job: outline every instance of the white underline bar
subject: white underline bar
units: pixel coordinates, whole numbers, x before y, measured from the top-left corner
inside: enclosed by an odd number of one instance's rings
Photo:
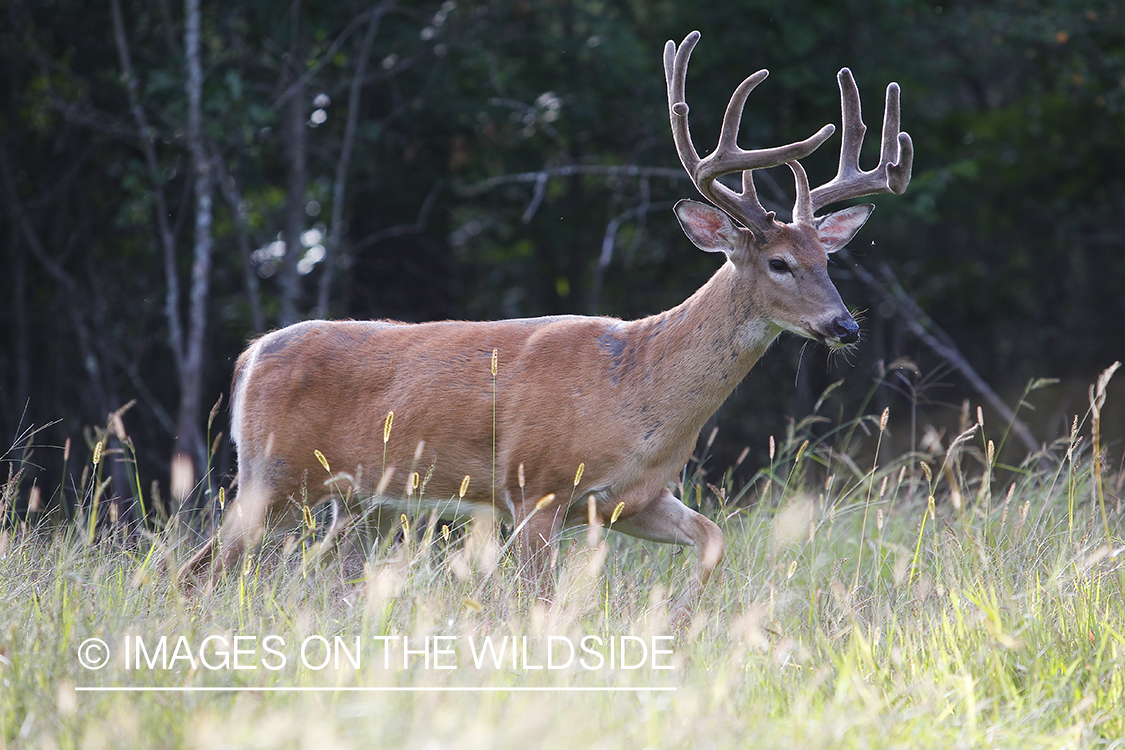
[[[671,692],[679,689],[674,686],[618,687],[451,687],[275,687],[233,686],[229,687],[193,686],[172,687],[168,686],[77,686],[73,689],[77,692],[165,692],[169,693],[206,692],[650,692]]]

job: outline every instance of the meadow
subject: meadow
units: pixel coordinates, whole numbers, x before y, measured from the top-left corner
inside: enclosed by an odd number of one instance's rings
[[[399,543],[379,545],[364,560],[324,550],[311,512],[301,533],[248,558],[242,570],[209,590],[185,591],[170,574],[190,554],[186,524],[174,516],[130,536],[91,522],[99,476],[92,456],[79,493],[80,514],[66,523],[13,515],[22,477],[14,462],[2,495],[7,521],[0,536],[0,748],[438,748],[979,747],[1125,747],[1125,585],[1121,445],[1101,446],[1098,423],[1109,374],[1091,390],[1091,411],[1075,416],[1071,432],[1016,466],[1000,462],[1007,430],[967,411],[960,431],[933,435],[916,450],[891,454],[887,413],[843,421],[813,416],[770,442],[770,461],[740,486],[703,456],[684,472],[681,491],[724,529],[727,555],[686,625],[670,623],[667,601],[689,578],[692,554],[593,527],[570,532],[560,545],[554,601],[530,601],[521,591],[506,536],[483,519],[449,528],[424,515],[406,519]]]

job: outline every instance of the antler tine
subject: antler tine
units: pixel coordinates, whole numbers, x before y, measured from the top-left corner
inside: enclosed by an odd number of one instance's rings
[[[900,131],[900,90],[897,83],[892,82],[887,86],[880,163],[887,163],[888,184],[893,194],[902,194],[910,183],[913,157],[913,144],[909,134]],[[892,146],[897,142],[899,158],[893,161]]]
[[[793,211],[793,224],[813,224],[813,211],[811,205],[811,199],[807,174],[798,161],[793,160],[786,163],[793,173],[796,187],[796,198]]]
[[[664,54],[664,63],[670,112],[670,117],[674,140],[681,162],[691,176],[700,160],[691,140],[687,118],[689,109],[685,100],[687,61],[701,34],[697,30],[688,35],[678,48],[672,40],[666,42]]]
[[[698,31],[690,33],[678,47],[671,41],[666,43],[664,57],[671,125],[679,157],[697,188],[707,199],[749,227],[763,232],[773,224],[773,213],[766,211],[757,198],[751,174],[752,170],[775,166],[807,156],[834,132],[835,126],[828,124],[806,140],[772,148],[747,151],[738,147],[736,141],[745,103],[751,91],[768,76],[768,71],[761,70],[745,79],[736,89],[727,106],[717,147],[710,155],[700,158],[691,140],[687,117],[688,109],[685,99],[687,65],[691,53],[700,37]],[[716,180],[723,175],[743,171],[743,189],[739,194]]]
[[[859,158],[866,127],[862,120],[858,88],[850,70],[844,67],[837,75],[841,94],[842,126],[842,142],[838,173],[831,181],[811,191],[811,208],[814,213],[825,206],[838,201],[870,194],[885,193],[902,194],[909,182],[912,168],[913,146],[909,134],[900,131],[900,92],[897,83],[889,84],[886,95],[879,166],[865,173],[859,166]]]

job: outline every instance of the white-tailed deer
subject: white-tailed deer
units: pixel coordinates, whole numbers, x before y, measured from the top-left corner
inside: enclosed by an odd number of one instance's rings
[[[683,504],[670,488],[692,454],[702,427],[783,329],[837,348],[858,342],[859,329],[827,274],[828,255],[843,247],[865,222],[873,206],[856,206],[819,217],[815,213],[826,204],[871,193],[903,193],[910,178],[912,147],[908,134],[899,132],[899,90],[894,82],[887,88],[880,163],[873,171],[860,171],[858,160],[864,132],[858,90],[848,69],[839,71],[843,127],[839,172],[831,182],[812,190],[799,163],[835,131],[830,124],[805,141],[749,152],[735,145],[745,99],[768,74],[764,69],[744,80],[729,101],[716,150],[702,159],[691,144],[684,95],[688,58],[700,35],[695,31],[678,47],[669,40],[664,55],[672,130],[679,157],[700,192],[716,207],[684,199],[674,209],[687,236],[701,249],[726,255],[722,267],[690,298],[670,310],[632,322],[603,317],[565,316],[483,322],[306,321],[260,337],[237,360],[233,384],[233,438],[238,447],[239,489],[233,507],[226,510],[218,545],[207,545],[187,564],[185,573],[198,577],[231,568],[247,545],[259,541],[265,525],[299,520],[303,507],[332,495],[323,461],[352,475],[375,506],[402,504],[415,469],[430,474],[424,496],[469,508],[487,507],[512,520],[519,531],[518,553],[529,578],[542,574],[547,551],[562,527],[587,523],[590,496],[599,522],[637,538],[696,547],[694,579],[678,603],[690,603],[723,557],[723,536],[717,525]],[[797,195],[791,224],[779,222],[756,198],[752,171],[785,163],[794,172]],[[726,187],[717,178],[741,172],[742,192]],[[376,490],[388,467],[398,468],[391,482]]]

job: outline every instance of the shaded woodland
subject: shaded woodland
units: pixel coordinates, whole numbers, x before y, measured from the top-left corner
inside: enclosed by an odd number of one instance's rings
[[[965,369],[967,365],[1011,408],[1032,380],[1057,377],[1019,410],[1034,443],[1050,442],[1087,410],[1086,387],[1125,350],[1125,12],[1108,0],[1002,0],[992,3],[897,0],[686,3],[640,0],[504,0],[489,2],[121,0],[2,0],[0,31],[0,260],[0,436],[14,446],[5,459],[33,473],[52,504],[65,505],[95,441],[116,413],[138,459],[137,470],[117,465],[112,490],[121,497],[168,478],[174,451],[184,451],[219,479],[234,471],[224,402],[235,358],[253,335],[305,318],[483,319],[579,312],[637,318],[677,304],[704,282],[718,263],[684,239],[670,209],[678,199],[698,196],[677,161],[669,130],[661,56],[664,41],[702,31],[687,85],[697,143],[714,144],[727,96],[742,78],[763,67],[772,73],[750,98],[740,141],[747,149],[795,141],[840,118],[836,70],[850,66],[860,87],[870,133],[876,133],[886,82],[902,85],[903,127],[915,140],[914,178],[905,196],[875,196],[877,211],[833,271],[845,301],[864,312],[860,348],[840,358],[784,335],[717,416],[713,464],[720,472],[748,445],[751,471],[771,436],[811,413],[825,387],[842,380],[820,412],[838,420],[890,406],[899,448],[918,447],[926,425],[955,430],[964,398],[1003,421]],[[763,199],[784,216],[793,202],[791,178],[783,168],[759,181]],[[815,183],[830,178],[839,152],[838,135],[804,162]],[[1121,385],[1114,386],[1104,418],[1108,440],[1125,438]],[[1013,439],[1014,462],[1030,447]]]

